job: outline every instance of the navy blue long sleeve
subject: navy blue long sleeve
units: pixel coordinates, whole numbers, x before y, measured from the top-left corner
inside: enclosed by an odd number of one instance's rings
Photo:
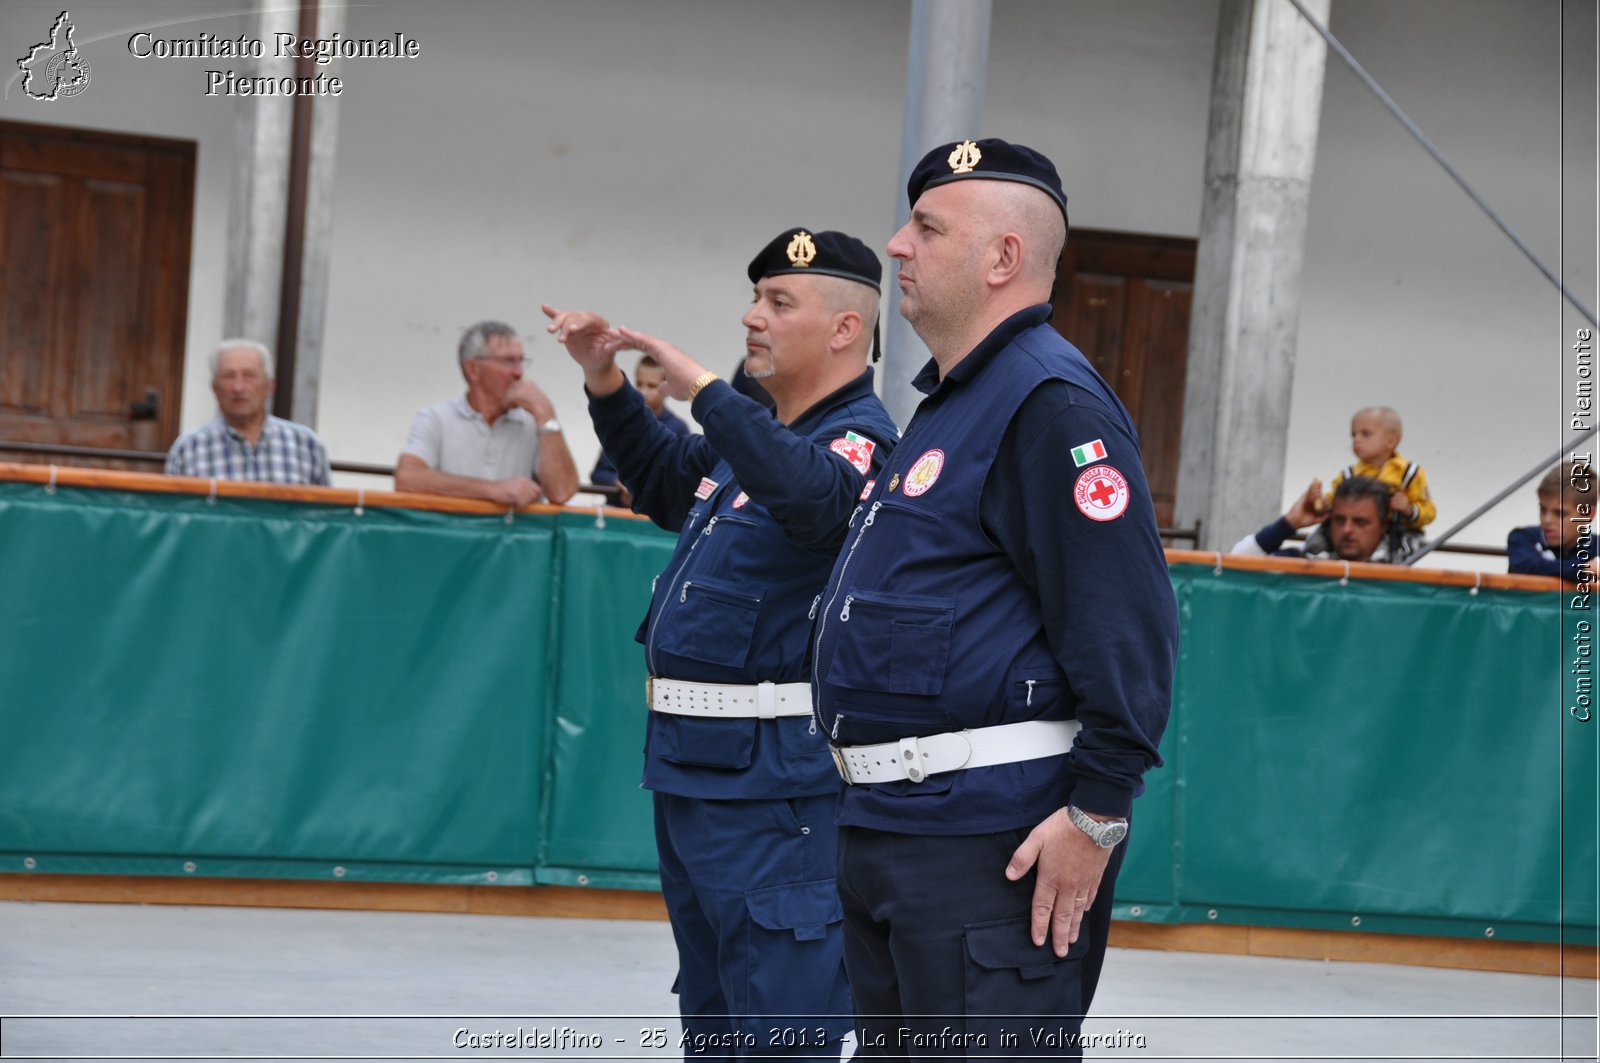
[[[796,418],[792,426],[782,425],[762,404],[740,393],[720,379],[705,387],[693,402],[692,412],[719,455],[733,468],[742,489],[769,511],[795,546],[830,554],[836,553],[847,534],[849,516],[858,502],[868,476],[841,455],[808,439],[822,411],[828,410],[835,421],[844,420],[838,437],[851,430],[873,444],[869,472],[873,476],[897,441],[885,431],[880,405],[865,402],[873,396],[871,368],[859,377]],[[836,407],[842,398],[846,404],[841,412]]]
[[[1549,546],[1538,526],[1514,528],[1507,536],[1508,569],[1510,573],[1561,577],[1570,582],[1579,582],[1579,573],[1587,559],[1574,555],[1559,554]]]

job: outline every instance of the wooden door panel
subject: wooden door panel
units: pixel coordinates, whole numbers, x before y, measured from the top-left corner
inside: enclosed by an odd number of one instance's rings
[[[0,340],[0,453],[5,440],[139,450],[164,450],[176,436],[184,350],[195,157],[194,143],[0,121]],[[156,418],[143,420],[132,412],[152,388],[160,395]],[[52,460],[24,455],[3,455],[13,460]]]
[[[52,365],[51,352],[57,350],[56,315],[39,311],[49,306],[53,279],[62,274],[60,259],[66,250],[56,231],[64,216],[64,181],[52,175],[4,173],[0,175],[0,275],[0,341],[0,416],[9,413],[42,416],[48,413],[48,384]],[[40,357],[25,357],[29,351],[40,353]]]
[[[60,392],[71,399],[56,416],[126,421],[131,397],[144,390],[136,381],[148,375],[148,357],[138,326],[137,288],[146,225],[144,189],[138,185],[86,181],[83,208],[78,219],[83,233],[79,243],[80,253],[95,269],[79,269],[81,321],[73,346],[62,362],[69,386]]]
[[[1098,372],[1110,382],[1114,382],[1119,371],[1126,314],[1125,278],[1107,275],[1079,274],[1068,292],[1066,326],[1075,345],[1087,356]]]
[[[1175,499],[1187,357],[1187,335],[1192,299],[1192,285],[1183,282],[1138,280],[1129,284],[1139,292],[1130,327],[1139,388],[1123,396],[1140,427],[1142,452],[1159,523],[1170,528]]]

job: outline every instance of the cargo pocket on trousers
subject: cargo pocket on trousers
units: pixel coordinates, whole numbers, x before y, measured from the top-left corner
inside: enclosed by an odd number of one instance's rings
[[[1081,1012],[1080,963],[1089,951],[1089,935],[1083,930],[1064,958],[1055,957],[1048,939],[1043,947],[1032,944],[1029,918],[967,925],[964,932],[965,952],[964,990],[966,1006],[969,1017],[969,1031],[990,1027],[990,1043],[998,1042],[998,1030],[1018,1035],[1024,1045],[1028,1040],[1025,1030],[1036,1024],[1022,1021],[1027,1016],[1066,1016]]]
[[[766,1052],[803,1047],[807,1038],[815,1048],[815,1029],[826,1028],[829,1040],[840,1037],[851,1028],[851,1003],[843,971],[842,938],[843,913],[834,877],[746,891],[744,895],[749,916],[745,1013],[766,1026],[790,1026],[811,1031],[808,1039],[802,1031],[802,1042],[764,1046]]]

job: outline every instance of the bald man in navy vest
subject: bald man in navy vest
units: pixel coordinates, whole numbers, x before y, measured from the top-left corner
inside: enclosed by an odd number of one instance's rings
[[[1067,229],[1065,195],[1050,160],[1025,147],[984,139],[950,144],[929,151],[910,179],[911,218],[890,242],[905,315],[934,356],[913,382],[926,395],[868,494],[826,588],[816,624],[813,678],[819,716],[847,785],[840,803],[839,882],[861,1053],[868,1056],[1079,1056],[1078,1027],[1095,991],[1133,802],[1145,771],[1160,763],[1157,747],[1169,713],[1177,637],[1176,609],[1131,418],[1083,356],[1048,325],[1050,296]]]

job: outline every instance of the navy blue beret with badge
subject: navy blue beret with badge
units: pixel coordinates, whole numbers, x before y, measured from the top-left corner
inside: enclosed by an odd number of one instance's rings
[[[816,232],[805,228],[790,228],[774,239],[751,261],[747,273],[752,283],[766,277],[784,274],[818,274],[843,278],[880,290],[882,267],[879,259],[862,241],[841,232],[831,231]]]
[[[907,187],[909,203],[913,206],[925,190],[958,180],[969,179],[1005,180],[1027,184],[1042,190],[1054,199],[1065,218],[1067,214],[1067,198],[1054,164],[1047,157],[1025,146],[1012,144],[997,138],[947,143],[928,152],[911,172]]]

